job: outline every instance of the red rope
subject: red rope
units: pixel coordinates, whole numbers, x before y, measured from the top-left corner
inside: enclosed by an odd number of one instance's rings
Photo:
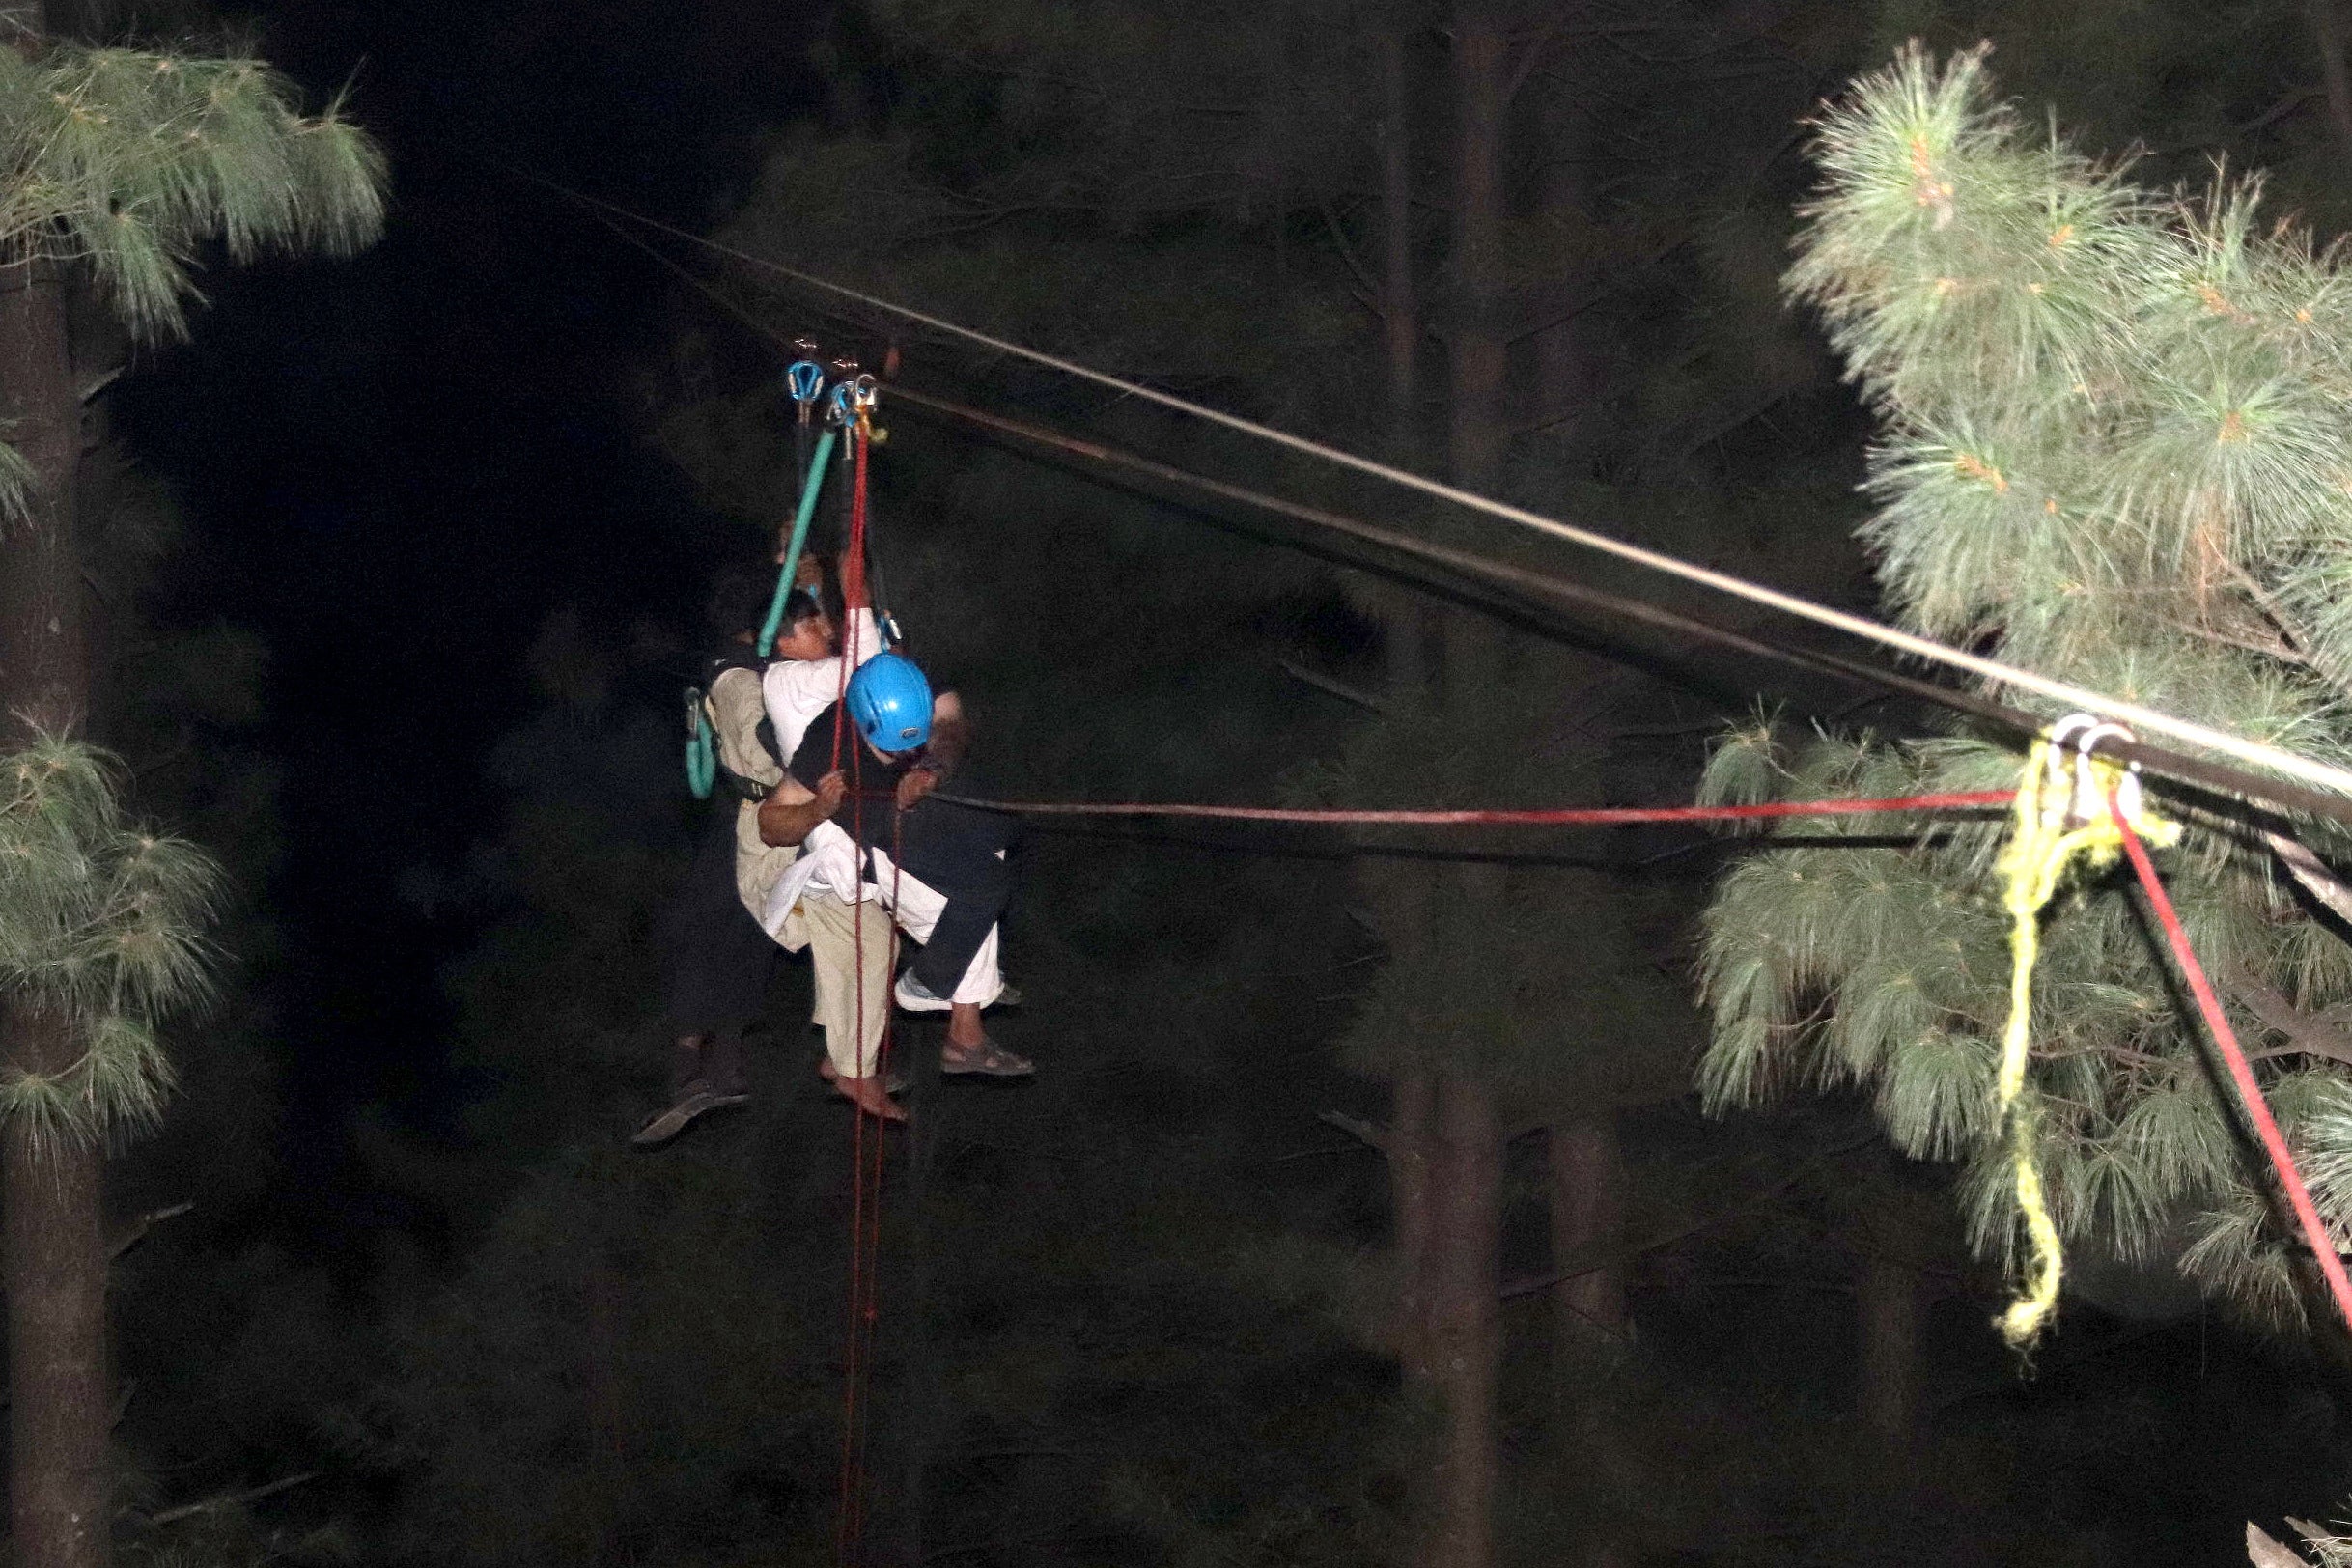
[[[870,1172],[866,1155],[866,1109],[854,1101],[853,1192],[842,1443],[835,1558],[844,1568],[862,1563],[866,1485],[865,1463],[871,1400],[865,1399],[878,1309],[878,1273],[884,1127],[877,1115]],[[851,516],[841,574],[845,627],[831,741],[833,771],[840,771],[847,743],[857,885],[853,891],[854,1001],[854,1057],[886,1093],[890,1030],[887,1001],[875,1062],[864,1061],[865,972],[863,963],[864,803],[870,794],[862,788],[862,746],[848,740],[846,689],[858,658],[855,613],[867,601],[863,565],[867,520],[867,427],[862,419],[851,427],[850,444],[854,457]],[[895,927],[893,923],[891,967],[895,968]],[[893,845],[897,844],[897,820],[893,804]]]
[[[2014,800],[2013,789],[1862,799],[1784,801],[1744,805],[1707,806],[1442,810],[1302,809],[1189,804],[991,801],[935,791],[936,798],[970,806],[1026,815],[1101,816],[1157,816],[1274,822],[1353,825],[1481,826],[1624,826],[1643,824],[1748,820],[2001,807]]]
[[[2352,1282],[2317,1211],[2289,1148],[2157,873],[2142,840],[2125,818],[2111,790],[2108,799],[2109,814],[2120,832],[2127,854],[2223,1058],[2248,1116],[2276,1171],[2305,1239],[2313,1253],[2339,1312],[2352,1330]]]

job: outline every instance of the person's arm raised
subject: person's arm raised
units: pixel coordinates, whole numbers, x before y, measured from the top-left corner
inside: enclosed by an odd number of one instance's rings
[[[897,804],[901,811],[911,807],[952,774],[969,749],[970,730],[958,695],[953,690],[936,695],[930,737],[921,763],[902,776],[897,788]]]

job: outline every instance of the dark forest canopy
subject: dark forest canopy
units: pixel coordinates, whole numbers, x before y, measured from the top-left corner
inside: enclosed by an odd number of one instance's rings
[[[834,1554],[852,1122],[817,1078],[806,964],[785,965],[753,1040],[754,1103],[649,1157],[626,1141],[659,1094],[666,1044],[657,928],[704,822],[678,771],[677,693],[701,656],[710,574],[761,561],[796,481],[784,344],[804,333],[928,390],[1521,564],[1559,565],[1542,546],[1049,375],[854,312],[684,242],[651,256],[518,171],[1137,379],[1842,605],[1890,615],[1857,535],[1872,424],[1817,321],[1782,295],[1798,208],[1818,182],[1804,119],[1916,37],[1938,59],[1989,38],[1999,90],[2156,192],[2244,168],[2324,240],[2352,213],[2352,88],[2329,0],[1939,4],[1045,0],[358,5],[285,0],[249,18],[260,54],[382,141],[393,183],[384,239],[350,262],[208,265],[188,345],[140,350],[89,405],[103,424],[78,504],[93,630],[92,730],[126,760],[135,810],[211,849],[228,872],[222,995],[164,1034],[182,1084],[157,1134],[110,1164],[119,1558],[126,1562],[817,1563]],[[2242,1560],[2245,1522],[2331,1517],[2352,1494],[2341,1350],[2206,1303],[2171,1269],[2086,1250],[2029,1381],[1990,1330],[2004,1274],[1970,1251],[1953,1162],[1898,1155],[1851,1090],[1708,1120],[1692,1084],[1710,1033],[1693,999],[1701,910],[1748,844],[1662,830],[1486,838],[1118,825],[1033,834],[1007,948],[1028,1006],[990,1027],[1040,1065],[1026,1084],[919,1083],[889,1150],[870,1451],[869,1555],[901,1563],[2200,1563]],[[1924,734],[1929,714],[1597,623],[1510,619],[1270,537],[1262,519],[1111,486],[925,416],[884,389],[873,523],[893,608],[972,706],[987,786],[1015,797],[1423,806],[1688,800],[1717,731],[1785,696],[1791,716]],[[112,37],[129,22],[95,5],[51,24]]]

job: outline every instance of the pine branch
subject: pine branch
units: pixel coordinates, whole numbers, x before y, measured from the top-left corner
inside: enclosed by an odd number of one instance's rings
[[[2310,848],[2291,835],[2281,831],[2272,830],[2263,832],[2263,838],[2299,885],[2347,925],[2352,925],[2352,884],[2347,884]]]
[[[2352,1031],[2296,1007],[2285,995],[2259,982],[2242,975],[2231,978],[2230,993],[2267,1028],[2287,1038],[2289,1045],[2250,1053],[2257,1059],[2302,1053],[2352,1066]]]
[[[1310,669],[1289,658],[1278,658],[1276,662],[1283,672],[1302,683],[1354,705],[1377,714],[1386,714],[1389,709],[1385,701],[1358,688]]]
[[[138,1217],[109,1243],[108,1261],[118,1260],[141,1244],[156,1223],[190,1213],[194,1207],[193,1201],[183,1201],[146,1212]]]
[[[205,1514],[243,1505],[300,1486],[318,1478],[323,1472],[317,1470],[301,1472],[252,1488],[219,1494],[207,1498],[162,1510],[149,1516],[148,1523],[155,1526],[161,1526]]]
[[[1390,1130],[1374,1123],[1335,1110],[1326,1110],[1318,1115],[1319,1120],[1343,1132],[1392,1160],[1396,1158]]]

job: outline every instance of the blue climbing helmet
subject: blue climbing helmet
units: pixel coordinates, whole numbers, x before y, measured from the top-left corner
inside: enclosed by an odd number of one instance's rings
[[[882,652],[857,668],[847,686],[847,712],[852,721],[874,748],[884,753],[904,753],[921,748],[930,737],[934,699],[930,685],[918,666],[900,654]]]

